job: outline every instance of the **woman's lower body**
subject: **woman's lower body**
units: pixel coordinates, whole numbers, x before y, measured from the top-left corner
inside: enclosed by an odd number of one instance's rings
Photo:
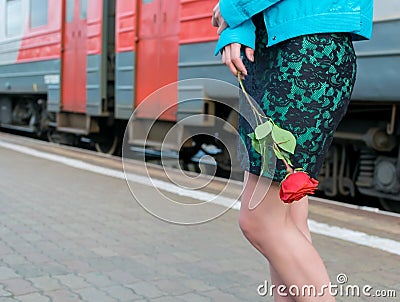
[[[317,178],[333,137],[334,132],[347,109],[355,79],[356,67],[355,55],[350,36],[346,34],[315,34],[297,37],[266,48],[266,31],[260,21],[255,20],[257,31],[257,37],[254,63],[244,60],[248,75],[244,81],[245,88],[258,104],[267,116],[282,128],[290,131],[295,135],[297,142],[295,153],[291,158],[294,168],[301,168],[313,178]],[[239,119],[239,132],[242,142],[239,146],[239,158],[246,172],[244,189],[240,214],[240,226],[245,236],[270,262],[271,281],[276,285],[297,286],[314,286],[318,290],[329,284],[329,278],[322,260],[313,246],[307,224],[308,208],[308,197],[288,205],[279,200],[279,182],[283,180],[287,170],[281,160],[276,160],[276,167],[260,177],[262,158],[252,147],[248,134],[254,131],[254,126],[246,121],[253,113],[243,110]],[[275,301],[335,301],[325,289],[325,295],[316,297],[302,296],[293,297],[275,294]],[[259,204],[255,209],[249,205]],[[241,98],[242,105],[246,100]]]

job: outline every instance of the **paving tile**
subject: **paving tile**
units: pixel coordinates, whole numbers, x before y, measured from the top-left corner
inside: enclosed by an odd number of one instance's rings
[[[66,275],[56,275],[53,277],[60,281],[60,283],[65,285],[66,286],[70,289],[76,290],[79,289],[90,287],[91,285],[84,280],[85,279],[81,277],[73,274],[70,274]]]
[[[7,297],[11,297],[13,296],[13,292],[12,294],[11,292],[4,289],[3,286],[5,286],[0,283],[0,297],[6,298]]]
[[[61,262],[68,270],[77,274],[83,274],[92,272],[96,271],[96,268],[94,268],[88,263],[87,262],[75,259],[73,260],[62,260]]]
[[[36,292],[39,291],[33,287],[31,283],[26,280],[22,279],[10,279],[8,280],[2,280],[1,282],[3,285],[5,290],[12,293],[15,296],[23,295]]]
[[[21,296],[18,296],[18,300],[19,300],[22,302],[50,302],[50,299],[47,297],[39,293],[34,293],[30,294]]]
[[[47,256],[42,253],[35,252],[33,253],[29,253],[24,255],[25,258],[32,263],[36,264],[40,264],[53,261],[51,260],[53,259]]]
[[[24,257],[20,255],[14,253],[12,254],[2,255],[1,258],[2,258],[2,262],[6,263],[8,266],[13,267],[14,265],[23,264],[29,263],[29,261]]]
[[[24,240],[31,241],[38,241],[43,240],[42,236],[38,234],[33,232],[27,233],[22,233],[21,231],[20,235]]]
[[[33,263],[28,263],[26,264],[22,264],[14,265],[13,268],[17,274],[24,277],[25,278],[32,278],[39,277],[45,275],[45,274],[40,267],[40,266],[32,264]]]
[[[112,280],[107,276],[104,274],[96,272],[90,272],[92,273],[81,274],[77,275],[83,278],[86,282],[90,283],[90,284],[100,288],[102,287],[106,287],[117,284],[117,282]]]
[[[83,301],[92,302],[115,302],[115,298],[113,298],[109,296],[102,291],[96,288],[92,287],[91,287],[86,288],[75,291],[82,297]]]
[[[102,257],[111,257],[119,255],[114,251],[111,249],[110,249],[103,247],[95,247],[97,248],[92,248],[91,251],[98,255]]]
[[[212,302],[212,300],[211,299],[195,293],[189,293],[182,295],[178,296],[179,299],[183,301],[192,302]]]
[[[142,299],[143,297],[136,294],[134,292],[132,289],[119,285],[114,285],[114,286],[103,288],[101,289],[104,291],[110,296],[118,300],[119,301],[130,301],[136,299]]]
[[[118,283],[126,284],[134,282],[139,280],[140,276],[133,273],[128,272],[123,270],[112,270],[114,271],[105,272],[104,274],[110,278],[112,280]]]
[[[54,262],[48,262],[38,265],[43,272],[44,275],[61,275],[70,273],[71,271],[64,266],[57,262],[53,261]]]
[[[124,285],[129,288],[130,288],[137,294],[146,298],[152,299],[166,295],[165,294],[165,292],[164,292],[150,282],[138,282],[136,283]]]
[[[20,275],[16,274],[14,270],[7,267],[2,266],[1,268],[0,266],[0,281],[9,279],[18,278],[19,276]]]
[[[202,295],[206,296],[206,297],[211,299],[213,301],[235,302],[243,301],[231,294],[224,292],[220,290],[211,290],[213,291],[203,292],[202,291]]]
[[[181,302],[185,301],[179,298],[180,297],[172,296],[166,296],[162,297],[156,298],[150,301],[159,302]]]
[[[65,289],[62,289],[58,290],[50,291],[46,292],[46,295],[50,297],[54,302],[77,302],[82,301],[80,297],[77,294]]]
[[[53,277],[49,276],[42,276],[40,277],[34,278],[30,278],[29,280],[33,285],[34,287],[42,290],[48,292],[46,291],[51,291],[58,290],[63,288],[63,285],[60,284],[60,281]]]
[[[8,297],[0,297],[0,302],[20,302],[20,300],[14,299],[16,298]]]
[[[193,289],[187,287],[177,280],[171,279],[163,279],[159,280],[156,280],[152,283],[157,287],[163,292],[170,295],[177,296],[193,291]]]
[[[185,279],[180,279],[179,282],[186,287],[193,290],[200,291],[198,292],[205,291],[209,291],[215,289],[215,287],[210,285],[210,284],[204,282],[204,281],[194,278],[189,278]]]

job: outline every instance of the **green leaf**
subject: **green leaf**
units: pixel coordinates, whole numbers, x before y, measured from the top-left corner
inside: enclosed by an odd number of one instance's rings
[[[257,139],[261,139],[269,135],[271,132],[273,128],[272,122],[268,121],[264,123],[259,125],[255,128],[255,136]]]
[[[251,133],[249,133],[248,136],[253,140],[257,139],[255,137],[255,133],[253,132]]]
[[[271,158],[270,153],[268,149],[269,148],[265,149],[264,150],[262,160],[262,171],[263,171],[261,175],[265,174],[263,173],[270,170],[270,164]]]
[[[250,133],[248,135],[251,139],[252,146],[255,150],[257,152],[262,155],[261,148],[259,140],[256,139],[255,134],[254,132]]]
[[[290,159],[290,154],[287,152],[278,148],[273,148],[274,152],[277,158],[282,160],[284,159],[290,166],[294,166],[293,165]]]
[[[294,155],[294,151],[296,146],[296,139],[293,134],[289,131],[283,129],[276,125],[275,124],[272,130],[272,137],[274,141],[278,146],[280,148]]]
[[[273,150],[273,144],[272,137],[268,136],[263,139],[260,142],[262,153],[262,163],[261,168],[262,166],[262,171],[261,175],[262,175],[266,172],[270,174],[271,164],[275,161]]]
[[[275,154],[278,159],[284,159],[284,157],[281,151],[282,150],[280,150],[276,148],[273,149]]]
[[[261,146],[260,147],[259,141],[255,140],[252,140],[252,145],[255,151],[262,155]]]

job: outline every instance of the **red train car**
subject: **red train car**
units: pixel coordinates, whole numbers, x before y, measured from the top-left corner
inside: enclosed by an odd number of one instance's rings
[[[39,133],[48,133],[50,139],[58,139],[63,142],[72,143],[80,136],[86,136],[103,131],[107,126],[107,118],[113,115],[113,89],[112,84],[114,80],[113,66],[114,42],[113,36],[114,20],[112,1],[74,0],[57,1],[53,0],[0,0],[0,11],[5,12],[5,18],[0,20],[0,102],[2,107],[1,126]]]
[[[211,55],[217,36],[210,24],[211,10],[215,4],[214,0],[31,0],[0,0],[0,11],[5,11],[5,18],[0,23],[0,104],[3,109],[0,118],[0,126],[38,133],[47,133],[51,140],[72,144],[82,138],[93,141],[99,151],[113,152],[124,128],[135,107],[152,92],[165,85],[181,79],[196,76],[206,77],[210,71],[222,78],[229,74],[223,69],[218,59]],[[164,113],[161,119],[167,121],[177,121],[177,108]],[[220,69],[216,74],[212,68]]]
[[[229,79],[233,84],[235,80],[221,63],[220,58],[212,56],[217,39],[216,30],[211,25],[211,13],[216,1],[212,0],[157,0],[137,1],[135,7],[132,0],[116,0],[116,52],[115,117],[119,119],[126,119],[130,117],[134,108],[136,108],[135,118],[130,125],[133,139],[129,143],[136,144],[146,139],[147,145],[159,148],[166,132],[174,126],[177,121],[194,114],[216,112],[214,104],[205,100],[205,95],[212,96],[201,84],[195,89],[182,86],[171,88],[168,96],[153,96],[151,100],[146,102],[146,108],[140,108],[141,102],[153,92],[167,84],[186,79],[210,77],[220,79]],[[191,127],[209,127],[209,121],[198,121],[191,125],[186,123],[182,133]],[[178,139],[183,135],[177,135],[177,141],[170,142],[169,148],[177,150],[182,142]],[[183,96],[201,100],[190,104],[180,102]],[[226,92],[226,98],[237,99],[233,92]],[[160,109],[170,107],[159,117],[155,115]],[[230,111],[220,110],[221,115],[228,116]],[[142,136],[149,132],[149,137]],[[154,119],[158,120],[153,124]]]

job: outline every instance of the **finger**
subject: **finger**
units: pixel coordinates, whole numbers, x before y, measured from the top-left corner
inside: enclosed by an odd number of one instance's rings
[[[230,49],[230,54],[232,63],[234,64],[236,69],[240,71],[243,75],[247,75],[247,71],[245,67],[241,58],[241,44],[237,43],[232,43]]]
[[[231,45],[232,44],[228,45],[224,48],[225,58],[225,65],[229,68],[233,75],[237,76],[237,70],[231,59]]]
[[[246,57],[252,62],[254,62],[254,50],[252,48],[248,47],[246,47],[245,50]]]
[[[216,18],[214,14],[213,14],[211,22],[213,27],[218,27],[219,26]]]
[[[219,36],[226,27],[227,29],[227,23],[225,21],[221,21],[223,22],[219,25],[218,31],[217,29],[217,33]]]
[[[216,11],[219,11],[219,2],[214,6],[213,10],[214,14]]]
[[[214,8],[213,7],[212,23],[213,26],[217,27],[219,26],[219,22],[218,20],[220,13],[219,7],[219,3],[218,2]]]

